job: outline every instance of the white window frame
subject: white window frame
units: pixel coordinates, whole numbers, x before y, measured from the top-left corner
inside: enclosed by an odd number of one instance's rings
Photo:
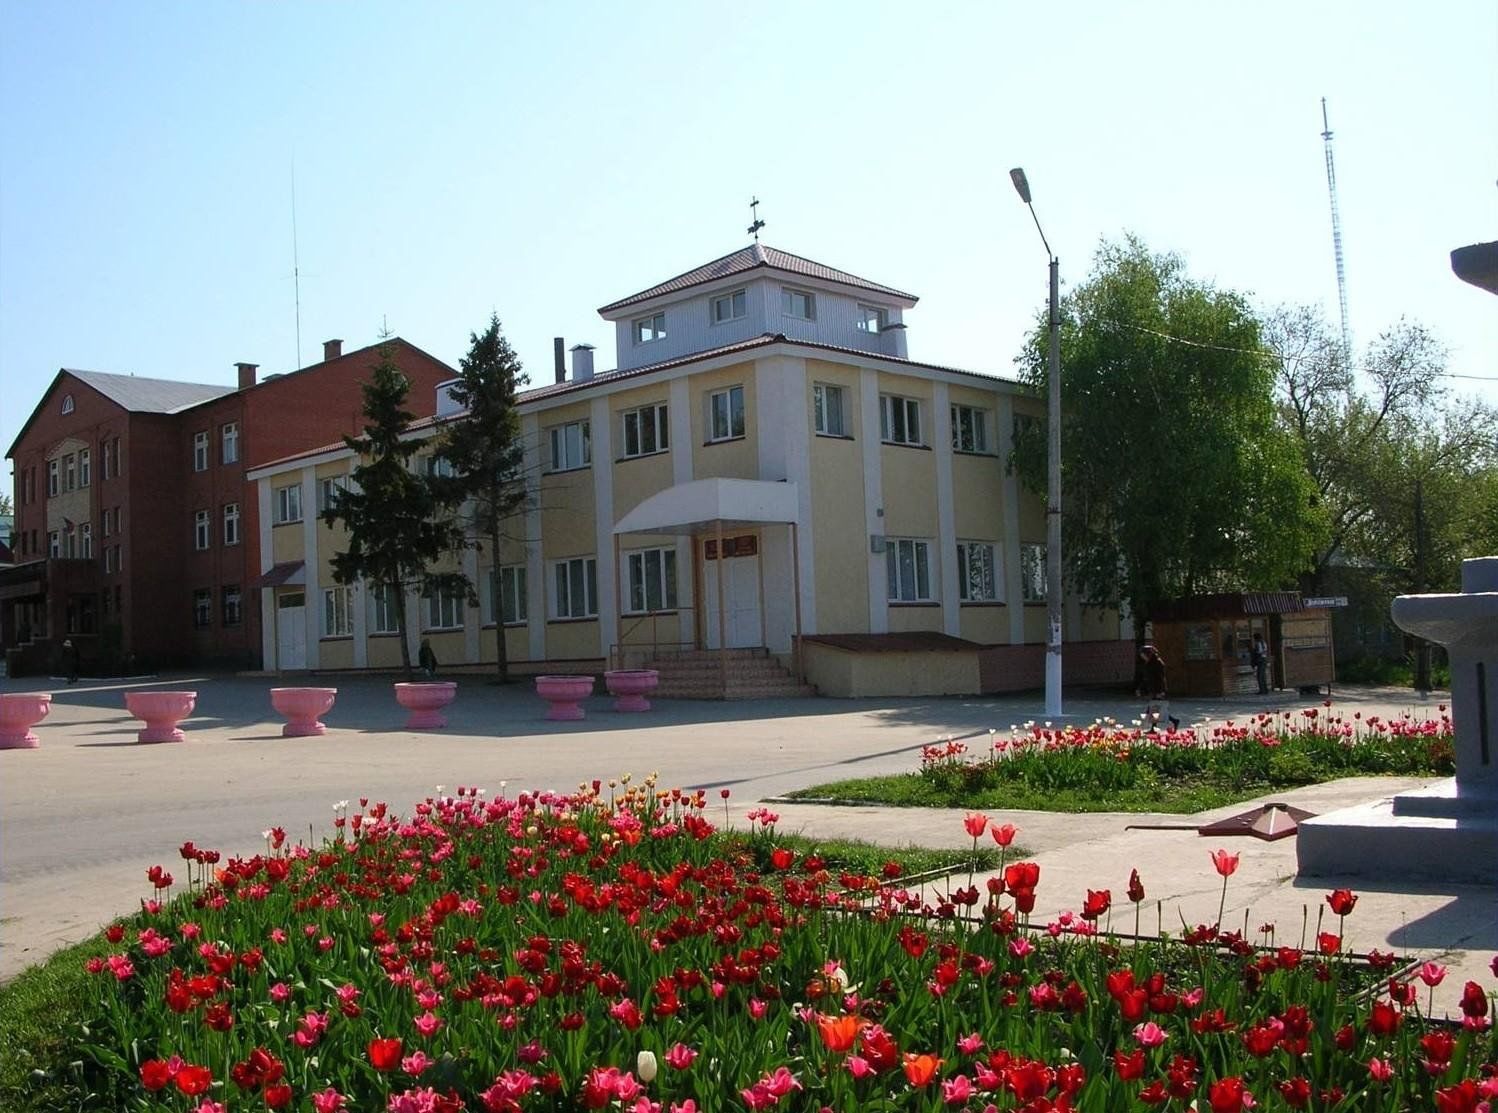
[[[368,586],[369,612],[369,634],[395,634],[399,633],[395,593],[388,585],[372,584]]]
[[[112,478],[112,462],[111,443],[110,439],[106,438],[100,442],[101,452],[102,479],[107,481]]]
[[[70,453],[63,457],[63,471],[64,475],[63,490],[69,492],[77,490],[77,470],[75,454]]]
[[[48,550],[48,557],[55,559],[60,558],[62,554],[61,539],[61,532],[56,530],[47,532]]]
[[[93,559],[93,543],[92,526],[90,522],[79,523],[78,530],[79,536],[80,556],[84,559]]]
[[[222,513],[223,525],[223,543],[226,547],[240,544],[240,514],[238,502],[232,502],[223,505]]]
[[[859,330],[874,335],[880,334],[889,328],[889,313],[888,308],[861,303],[858,306],[858,315],[856,326]]]
[[[1002,571],[1000,551],[996,543],[983,541],[960,541],[957,545],[957,561],[959,601],[965,603],[989,603],[1002,601]],[[975,559],[979,566],[977,574],[982,575],[982,565],[986,564],[988,583],[979,585],[979,589],[974,591],[973,577]]]
[[[1047,602],[1047,546],[1043,543],[1024,543],[1020,545],[1021,587],[1023,602],[1032,604]]]
[[[47,461],[48,473],[47,491],[48,497],[57,497],[60,493],[60,459],[52,459]]]
[[[276,488],[274,492],[275,502],[275,525],[290,524],[302,521],[301,492],[300,482]]]
[[[85,448],[78,452],[78,475],[80,488],[88,488],[91,484],[91,449]]]
[[[238,450],[239,431],[237,422],[227,422],[221,428],[221,463],[226,465],[236,463],[239,457]]]
[[[63,415],[67,415],[73,413],[75,409],[75,400],[71,394],[66,394],[63,399],[61,406],[61,411]]]
[[[448,478],[455,478],[458,472],[450,459],[439,453],[435,452],[430,455],[424,457],[425,464],[423,470],[428,477]]]
[[[738,439],[746,436],[746,417],[743,385],[736,385],[710,392],[708,396],[708,443]],[[722,421],[720,426],[720,399],[722,400],[721,413]]]
[[[424,631],[443,631],[463,629],[466,598],[461,589],[449,589],[430,592],[423,597],[425,608],[424,618],[425,620]]]
[[[199,551],[205,551],[209,549],[211,544],[211,511],[207,509],[200,509],[195,511],[194,524],[194,550]]]
[[[747,316],[747,288],[741,288],[710,298],[710,322],[713,326],[743,319]],[[727,315],[720,313],[720,307],[726,304],[728,310]]]
[[[221,588],[221,625],[225,627],[232,627],[241,625],[243,620],[243,594],[240,585],[226,585]]]
[[[552,561],[550,567],[551,590],[549,594],[550,615],[553,620],[584,619],[596,618],[598,614],[597,597],[596,557],[588,556]]]
[[[589,420],[583,419],[550,427],[548,431],[550,448],[549,472],[561,472],[584,469],[591,466],[591,432]]]
[[[782,312],[784,316],[800,320],[813,321],[817,320],[816,307],[816,296],[813,292],[799,288],[782,286],[781,291]],[[798,299],[805,312],[797,312]]]
[[[928,539],[908,538],[888,538],[886,542],[887,582],[887,598],[891,604],[932,602],[936,600],[935,579],[935,565],[932,559],[932,544]]]
[[[622,412],[622,433],[623,459],[660,454],[669,451],[668,403],[656,403]]]
[[[512,564],[490,569],[485,581],[486,594],[484,616],[486,624],[498,624],[506,626],[519,626],[527,623],[527,567],[523,564]]]
[[[631,332],[635,346],[655,343],[667,337],[665,312],[661,311],[645,317],[634,319],[631,325]]]
[[[206,429],[194,433],[193,448],[193,472],[199,472],[207,471],[209,464],[209,433]]]
[[[904,396],[880,394],[880,422],[881,442],[888,444],[925,446],[921,421],[921,399]]]
[[[630,615],[674,612],[678,608],[676,554],[674,546],[632,550],[626,553],[626,584],[625,613]]]
[[[955,452],[983,455],[992,455],[988,430],[989,424],[989,411],[979,407],[957,404],[953,404],[951,408],[952,448]]]
[[[103,546],[104,570],[105,574],[111,574],[115,571],[114,564],[114,560],[115,546]]]
[[[813,410],[814,430],[818,435],[838,437],[848,437],[847,428],[847,404],[848,392],[846,388],[840,385],[824,383],[813,383]],[[833,406],[829,403],[836,398],[836,422],[831,420]]]
[[[213,593],[211,589],[194,589],[193,606],[193,623],[195,629],[204,629],[212,626]]]
[[[317,495],[319,513],[327,510],[333,504],[330,496],[333,491],[349,491],[351,482],[350,476],[346,473],[324,477],[318,480]]]
[[[337,585],[323,589],[322,595],[321,622],[322,626],[321,637],[326,638],[351,637],[353,632],[352,599],[352,585]]]

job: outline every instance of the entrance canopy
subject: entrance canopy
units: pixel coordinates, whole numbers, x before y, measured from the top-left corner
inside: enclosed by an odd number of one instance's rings
[[[790,524],[796,521],[799,491],[795,483],[725,478],[708,478],[676,485],[645,499],[618,522],[613,531],[615,535],[642,533],[646,534],[693,535],[723,528],[735,528],[767,524]]]

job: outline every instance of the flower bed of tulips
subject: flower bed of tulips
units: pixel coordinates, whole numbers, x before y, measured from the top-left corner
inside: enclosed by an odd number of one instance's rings
[[[1488,995],[1469,984],[1461,1027],[1426,1024],[1425,986],[1441,980],[1439,967],[1404,973],[1392,954],[1354,962],[1335,933],[1264,949],[1212,926],[1129,945],[1097,932],[1113,906],[1108,890],[1077,894],[1079,910],[1049,925],[1029,925],[1041,869],[1033,862],[1005,861],[985,892],[968,883],[936,894],[887,867],[874,875],[839,873],[780,844],[771,812],[753,811],[752,846],[717,834],[705,795],[658,790],[648,777],[642,786],[491,797],[473,788],[424,800],[406,817],[369,802],[337,815],[335,837],[317,848],[294,846],[272,829],[263,855],[228,859],[190,844],[147,875],[162,897],[106,932],[112,951],[90,960],[84,1027],[70,1052],[85,1108],[217,1112],[241,1110],[389,1110],[405,1113],[579,1109],[664,1113],[728,1110],[1049,1110],[1437,1109],[1445,1113],[1483,1109],[1498,1090]],[[971,814],[965,824],[974,841],[1013,847],[1014,830]],[[1333,916],[1355,915],[1356,895],[1340,890],[1327,898]],[[1212,860],[1226,889],[1236,858],[1221,851]],[[1125,896],[1137,909],[1145,893],[1136,873]]]
[[[920,773],[835,782],[792,793],[795,797],[845,799],[906,805],[1080,811],[1200,811],[1279,789],[1359,775],[1451,775],[1454,771],[1452,724],[1443,705],[1439,719],[1344,716],[1328,706],[1255,715],[1243,722],[1204,723],[1176,730],[1149,730],[1142,724],[1102,720],[1085,727],[1026,724],[970,741],[947,741],[922,748]]]

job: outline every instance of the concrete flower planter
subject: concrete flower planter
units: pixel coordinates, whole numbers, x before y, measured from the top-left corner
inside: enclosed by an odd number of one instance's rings
[[[440,711],[455,699],[457,684],[452,681],[442,682],[401,682],[393,685],[398,703],[410,712],[406,724],[407,730],[426,730],[443,728],[448,724]]]
[[[196,691],[128,691],[124,697],[125,704],[131,715],[146,722],[146,728],[138,732],[137,739],[139,743],[181,742],[186,736],[176,725],[193,713],[197,696]]]
[[[593,676],[565,675],[544,675],[536,677],[535,685],[537,693],[549,703],[546,719],[556,721],[573,721],[585,719],[585,714],[579,702],[592,694],[594,686]]]
[[[301,687],[272,688],[270,692],[273,708],[288,720],[282,731],[282,737],[300,737],[325,734],[326,726],[318,719],[332,708],[337,694],[337,688]]]
[[[40,722],[49,714],[52,698],[51,693],[16,693],[12,694],[0,694],[0,749],[25,748],[38,748],[40,739],[30,728]]]
[[[611,670],[604,673],[607,689],[615,697],[614,708],[615,712],[642,712],[650,710],[651,704],[646,697],[658,687],[659,671],[648,669],[634,670]]]

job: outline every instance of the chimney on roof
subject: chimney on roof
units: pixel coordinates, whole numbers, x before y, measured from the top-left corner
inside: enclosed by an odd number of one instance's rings
[[[338,358],[342,355],[342,339],[330,339],[323,342],[324,352],[323,358],[325,362]]]
[[[238,389],[242,390],[247,389],[256,385],[256,373],[258,369],[258,364],[239,361],[236,365],[238,373]]]
[[[577,382],[583,382],[591,380],[594,374],[593,354],[594,346],[585,343],[574,346],[571,350],[572,358],[572,381]]]
[[[564,382],[566,377],[566,366],[565,361],[564,338],[559,336],[554,338],[554,360],[555,382],[559,384]]]

